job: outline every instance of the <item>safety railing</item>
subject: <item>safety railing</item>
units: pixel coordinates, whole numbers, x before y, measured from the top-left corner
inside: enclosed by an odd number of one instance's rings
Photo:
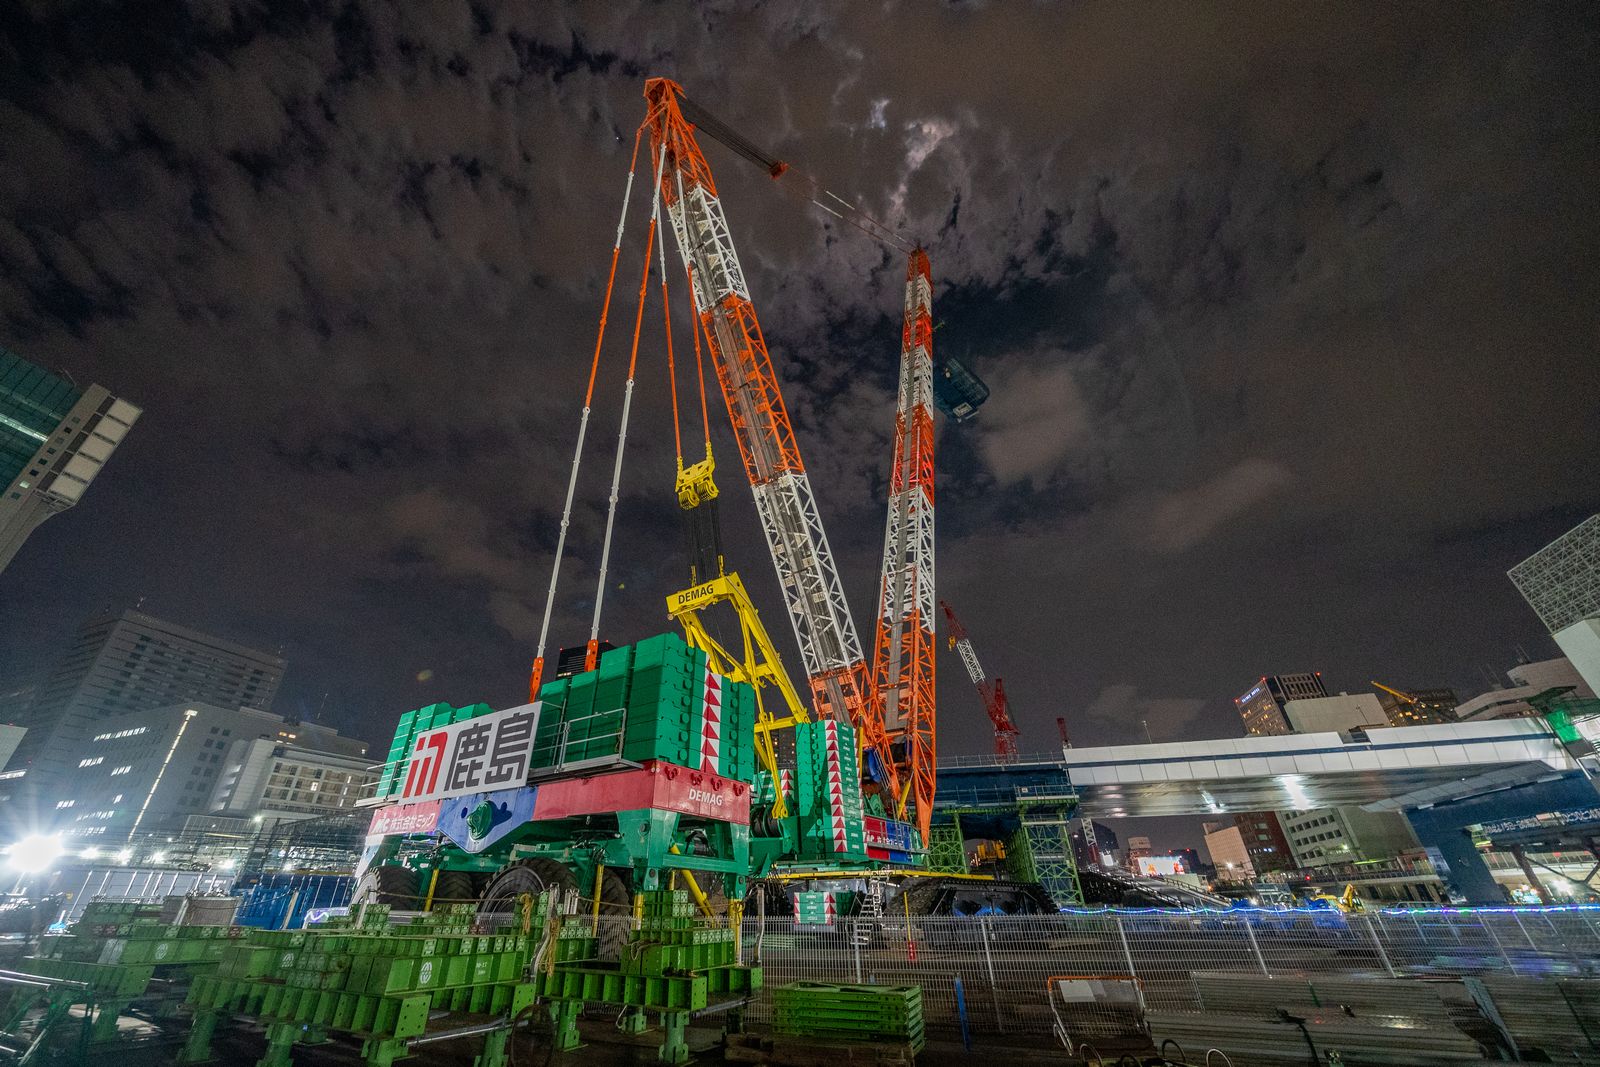
[[[1347,914],[1334,910],[1086,911],[1049,916],[841,919],[828,927],[797,926],[789,919],[747,917],[742,931],[745,961],[759,957],[768,987],[798,980],[922,985],[925,1020],[931,1031],[957,1036],[964,1020],[972,1035],[1049,1036],[1060,1023],[1049,999],[1047,979],[1065,974],[1126,976],[1139,981],[1145,1006],[1152,1012],[1201,1012],[1204,985],[1230,973],[1251,978],[1297,976],[1446,979],[1465,976],[1600,977],[1600,907],[1559,909],[1415,909]],[[751,1021],[766,1022],[772,1010],[765,992],[750,1006]]]

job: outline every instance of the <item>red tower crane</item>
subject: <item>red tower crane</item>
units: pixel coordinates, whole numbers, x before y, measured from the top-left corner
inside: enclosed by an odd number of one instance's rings
[[[1018,732],[1011,720],[1002,678],[988,679],[979,660],[969,635],[947,602],[941,601],[941,605],[949,623],[949,645],[958,652],[994,726],[995,754],[1002,759],[1014,758],[1018,755],[1017,740]]]

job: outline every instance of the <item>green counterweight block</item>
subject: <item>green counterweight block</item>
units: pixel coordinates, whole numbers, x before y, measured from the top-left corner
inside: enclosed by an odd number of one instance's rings
[[[774,1028],[777,1033],[826,1040],[904,1043],[917,1053],[926,1045],[920,986],[860,986],[801,981],[773,989]]]

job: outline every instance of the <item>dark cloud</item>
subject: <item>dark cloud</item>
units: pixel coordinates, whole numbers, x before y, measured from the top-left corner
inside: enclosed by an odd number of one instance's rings
[[[1130,740],[1234,732],[1230,696],[1262,671],[1317,668],[1352,689],[1379,671],[1400,684],[1471,684],[1540,634],[1503,569],[1600,503],[1592,456],[1600,419],[1596,12],[1586,4],[1537,8],[933,5],[339,3],[274,6],[213,1],[117,6],[36,3],[9,20],[0,49],[0,327],[7,345],[142,403],[147,416],[84,506],[44,527],[0,581],[0,672],[27,674],[88,610],[147,596],[148,609],[286,650],[293,666],[284,700],[376,738],[399,711],[425,700],[515,699],[532,653],[643,78],[671,74],[723,119],[929,245],[939,286],[937,345],[971,360],[995,391],[978,422],[942,429],[941,581],[995,672],[1005,676],[1029,747],[1048,745],[1063,714],[1081,744]],[[874,598],[904,263],[712,145],[711,157],[858,617],[864,623]],[[665,625],[662,597],[683,579],[660,328],[650,310],[607,600],[607,635],[629,639]],[[639,252],[625,253],[555,630],[563,643],[587,637]],[[731,554],[775,626],[783,618],[724,419],[713,410]],[[953,660],[943,664],[946,748],[986,747],[983,715]],[[677,312],[681,388],[692,352]]]

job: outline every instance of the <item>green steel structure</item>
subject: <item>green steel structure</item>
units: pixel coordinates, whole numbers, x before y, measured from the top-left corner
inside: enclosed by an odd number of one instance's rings
[[[928,844],[928,870],[941,873],[966,874],[969,869],[965,848],[965,839],[960,822],[961,812],[949,812],[950,822],[935,822],[930,828],[930,836]]]
[[[161,906],[135,902],[93,900],[66,933],[41,937],[36,954],[19,960],[14,971],[0,972],[0,1052],[19,1046],[30,1050],[17,1063],[76,1049],[77,1062],[84,1062],[92,1046],[118,1037],[118,1019],[135,1003],[146,1015],[169,1019],[179,1006],[169,991],[182,988],[197,977],[214,972],[230,941],[244,935],[238,928],[164,922],[160,918]]]
[[[1019,807],[1020,824],[1010,839],[1007,857],[1012,877],[1018,881],[1039,884],[1059,907],[1079,906],[1085,901],[1072,850],[1071,830],[1076,804],[1075,796],[1070,804],[1029,803]]]

